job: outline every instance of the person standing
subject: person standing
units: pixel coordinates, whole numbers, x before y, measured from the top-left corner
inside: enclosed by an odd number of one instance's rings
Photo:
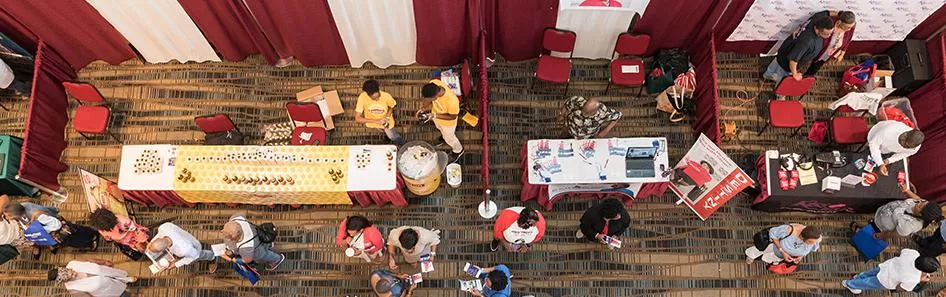
[[[885,120],[877,123],[869,130],[867,140],[871,158],[875,163],[879,164],[879,170],[882,175],[888,175],[887,165],[897,162],[915,154],[919,149],[924,139],[924,134],[917,129],[911,128],[902,122],[893,120]],[[892,154],[887,159],[883,158],[883,154]]]
[[[925,256],[921,256],[916,250],[908,249],[903,249],[899,256],[885,261],[879,264],[877,268],[864,272],[858,274],[850,280],[841,281],[841,285],[846,288],[854,294],[860,294],[865,290],[881,290],[879,289],[912,291],[920,282],[928,282],[930,279],[930,274],[935,273],[940,267],[940,263],[936,258]]]
[[[375,262],[380,261],[383,257],[384,245],[384,237],[377,227],[373,223],[363,216],[350,216],[343,220],[339,226],[335,242],[338,247],[352,249],[354,253],[353,256],[361,258],[368,262]]]
[[[394,129],[395,123],[393,116],[393,110],[396,105],[395,99],[387,92],[380,91],[379,83],[376,80],[370,79],[363,83],[362,89],[363,91],[358,97],[355,109],[355,121],[362,124],[369,128],[381,129],[392,143],[399,146],[404,143],[403,137]]]
[[[440,244],[440,230],[429,230],[425,228],[416,226],[403,226],[391,230],[388,237],[389,268],[393,270],[397,270],[395,255],[399,248],[406,262],[417,268],[422,256],[428,255],[431,262],[436,255],[437,246]]]
[[[850,11],[842,11],[826,10],[813,14],[800,30],[815,30],[814,25],[812,21],[819,18],[830,18],[834,23],[834,28],[830,37],[823,39],[822,44],[822,49],[815,60],[811,64],[806,71],[804,76],[814,76],[827,61],[832,61],[842,62],[853,38],[856,22],[856,18],[854,12]]]
[[[893,201],[881,206],[876,212],[872,223],[875,228],[874,238],[881,240],[900,237],[908,237],[920,231],[933,222],[941,221],[944,217],[942,211],[937,203],[931,203],[923,199],[908,189],[904,183],[900,185],[908,199]],[[856,233],[861,227],[854,222],[850,222],[851,230]]]
[[[827,38],[831,36],[834,28],[834,24],[830,18],[821,17],[811,21],[814,30],[803,30],[799,33],[788,36],[779,49],[776,58],[772,61],[763,75],[763,78],[769,79],[777,84],[781,82],[784,77],[791,76],[796,80],[801,80],[803,77],[800,67],[817,59],[822,50],[823,38]]]
[[[470,292],[473,296],[482,297],[507,297],[511,296],[511,273],[509,269],[506,265],[498,265],[494,267],[482,268],[482,274],[480,277],[483,282],[483,291],[481,292],[474,289]]]
[[[129,296],[126,291],[127,284],[135,282],[138,278],[129,276],[127,272],[113,267],[113,263],[106,260],[91,259],[83,261],[72,260],[64,267],[50,269],[47,275],[47,279],[51,281],[56,281],[57,284],[63,284],[68,291],[73,296],[112,297]]]
[[[173,266],[179,268],[197,261],[211,261],[210,268],[211,273],[217,270],[214,253],[209,250],[204,250],[199,240],[189,233],[172,223],[164,223],[158,227],[156,233],[147,247],[147,251],[149,255],[155,255],[164,252],[168,252],[177,258]]]
[[[822,232],[816,227],[799,224],[786,224],[765,230],[760,234],[754,235],[754,245],[746,249],[746,261],[748,265],[761,257],[762,261],[768,264],[776,264],[784,262],[796,265],[800,263],[802,259],[812,252],[816,251],[820,248],[820,244],[822,240]]]
[[[522,253],[527,252],[533,244],[541,240],[544,234],[546,227],[546,222],[543,216],[537,211],[528,207],[512,207],[502,210],[494,225],[494,237],[489,248],[493,251],[497,251],[501,245],[505,247],[507,251]]]
[[[413,292],[418,285],[409,281],[410,276],[406,274],[397,275],[385,269],[379,269],[374,271],[373,271],[369,278],[369,283],[372,289],[378,297],[409,297],[413,296]]]
[[[230,262],[241,261],[246,264],[250,264],[256,261],[263,262],[266,266],[266,270],[273,271],[286,259],[287,256],[274,252],[272,243],[263,243],[259,238],[259,231],[256,225],[251,224],[242,213],[236,213],[230,217],[228,221],[220,232],[221,236],[224,240],[226,251],[221,257]]]
[[[622,116],[621,112],[617,111],[606,106],[594,98],[586,99],[580,96],[573,96],[566,100],[559,115],[559,120],[563,121],[565,128],[572,137],[576,139],[601,138],[607,137],[617,122]]]
[[[96,228],[101,236],[107,241],[111,241],[128,247],[136,251],[141,252],[145,251],[150,238],[148,229],[125,216],[115,214],[109,210],[104,208],[98,208],[89,215],[89,220],[92,227]]]
[[[59,216],[59,209],[28,202],[15,203],[9,200],[8,196],[2,195],[0,199],[0,205],[4,205],[4,215],[8,221],[15,223],[19,226],[23,237],[32,243],[33,248],[32,253],[34,259],[39,259],[43,247],[51,247],[53,254],[57,253],[59,246],[63,246],[94,251],[97,249],[100,236],[96,231],[89,227],[64,221]]]
[[[463,154],[463,147],[460,141],[456,135],[457,121],[460,110],[460,105],[459,100],[455,93],[443,82],[439,79],[434,79],[422,87],[422,95],[424,102],[419,110],[415,113],[415,117],[422,119],[432,119],[435,125],[442,135],[444,141],[452,150],[452,158],[455,162]]]
[[[946,220],[940,222],[940,224],[930,236],[924,238],[914,234],[912,240],[918,244],[918,250],[923,256],[936,257],[946,252],[946,231]]]
[[[576,234],[576,238],[585,238],[590,241],[595,241],[604,243],[605,236],[615,238],[625,232],[629,228],[630,218],[623,204],[620,200],[612,198],[608,198],[585,211],[580,220],[579,228]]]

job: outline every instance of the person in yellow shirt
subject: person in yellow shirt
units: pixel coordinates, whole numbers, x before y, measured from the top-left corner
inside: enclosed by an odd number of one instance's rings
[[[459,99],[448,86],[439,79],[434,79],[422,87],[422,95],[424,102],[421,108],[414,115],[421,119],[432,119],[435,125],[442,134],[445,143],[451,147],[454,159],[459,158],[463,151],[462,145],[456,134],[457,122],[459,111]]]
[[[383,130],[387,137],[396,145],[401,145],[404,141],[394,128],[393,109],[396,105],[396,101],[389,93],[380,91],[379,83],[375,80],[371,79],[364,82],[362,87],[363,91],[358,97],[355,110],[355,121],[364,124],[369,128],[374,128]]]

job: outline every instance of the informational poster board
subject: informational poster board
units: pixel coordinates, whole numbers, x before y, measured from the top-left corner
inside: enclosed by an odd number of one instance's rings
[[[785,38],[815,13],[826,10],[842,10],[851,11],[856,14],[857,25],[853,40],[882,40],[897,41],[905,39],[913,29],[946,3],[946,0],[756,0],[752,5],[740,24],[732,34],[728,37],[726,41],[741,41],[780,40]]]
[[[84,192],[88,201],[90,212],[94,211],[100,207],[108,209],[117,215],[128,217],[128,212],[125,206],[122,191],[118,189],[117,184],[111,181],[98,176],[82,169],[79,169],[80,178],[82,182]]]
[[[674,168],[671,175],[670,189],[679,197],[704,221],[720,207],[747,187],[751,186],[753,182],[747,174],[743,171],[721,150],[709,138],[701,134],[697,141],[683,158]]]

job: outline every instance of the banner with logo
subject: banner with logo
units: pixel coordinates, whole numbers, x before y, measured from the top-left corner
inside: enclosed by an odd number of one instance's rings
[[[79,169],[80,178],[82,182],[84,192],[88,201],[90,212],[102,207],[112,211],[114,214],[128,217],[128,212],[125,206],[122,191],[118,189],[117,184],[113,182],[81,169]]]
[[[905,39],[910,32],[939,8],[946,4],[946,0],[755,0],[743,20],[733,33],[728,37],[727,41],[781,40],[790,34],[812,15],[825,10],[839,11],[843,10],[855,12],[856,17],[856,30],[852,40],[884,40],[897,41]]]
[[[679,197],[704,221],[729,200],[747,187],[751,186],[753,182],[748,175],[744,172],[722,151],[709,138],[701,134],[697,141],[683,158],[672,170],[670,188]]]

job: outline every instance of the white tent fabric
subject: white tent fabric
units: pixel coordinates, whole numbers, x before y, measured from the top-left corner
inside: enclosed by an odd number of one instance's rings
[[[206,39],[178,2],[174,0],[158,0],[136,1],[112,0],[85,0],[93,7],[133,45],[149,63],[162,63],[177,60],[181,62],[194,61],[200,62],[209,61],[221,61]]]
[[[383,1],[369,0],[327,0],[333,17],[344,45],[352,67],[362,67],[364,63],[369,61],[379,67],[384,68],[394,65],[408,65],[416,62],[416,48],[417,38],[412,0],[387,0]]]

